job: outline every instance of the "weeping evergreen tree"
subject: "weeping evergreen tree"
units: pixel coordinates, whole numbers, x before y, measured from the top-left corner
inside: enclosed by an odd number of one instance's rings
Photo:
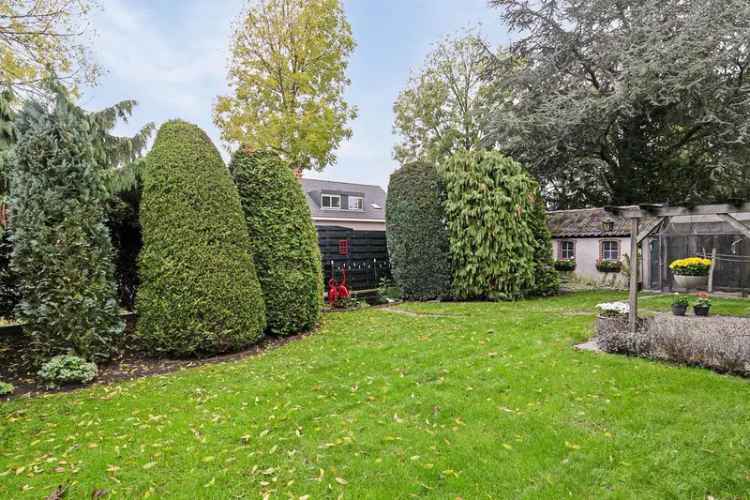
[[[242,148],[231,159],[230,170],[238,188],[253,247],[253,255],[266,303],[269,333],[280,335],[287,335],[309,330],[317,324],[322,304],[323,286],[320,254],[317,235],[303,191],[291,168],[275,154],[264,152],[251,153]]]
[[[14,244],[11,266],[18,276],[22,299],[16,308],[16,318],[23,323],[31,351],[37,363],[51,356],[71,351],[89,360],[100,361],[108,359],[124,327],[119,318],[113,279],[112,247],[105,221],[105,206],[110,194],[106,186],[104,172],[122,155],[126,139],[112,141],[108,133],[112,119],[124,110],[117,106],[92,115],[75,106],[62,89],[51,84],[49,97],[27,102],[16,120],[18,139],[13,151],[10,187]]]
[[[554,292],[554,276],[547,275],[545,265],[549,264],[550,235],[540,226],[544,222],[538,185],[519,163],[497,151],[481,151],[462,151],[455,154],[440,169],[446,188],[447,196],[445,207],[449,232],[451,261],[453,266],[452,291],[454,297],[465,299],[512,300],[537,293],[548,294]],[[537,290],[537,278],[542,289]]]

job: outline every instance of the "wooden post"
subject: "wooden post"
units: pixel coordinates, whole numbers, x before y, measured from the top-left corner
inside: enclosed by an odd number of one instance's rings
[[[637,303],[638,281],[638,248],[639,218],[633,217],[631,220],[630,251],[630,272],[629,295],[629,326],[631,333],[636,333],[637,329]]]
[[[708,284],[708,292],[713,294],[714,288],[713,284],[714,280],[714,272],[715,268],[716,256],[717,251],[715,245],[711,253],[711,263],[709,271]]]

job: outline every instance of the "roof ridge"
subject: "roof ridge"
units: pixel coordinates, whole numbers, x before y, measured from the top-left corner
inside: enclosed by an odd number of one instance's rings
[[[342,184],[365,186],[382,188],[380,185],[374,184],[356,183],[352,182],[332,180],[326,179],[322,179],[310,178],[302,177],[301,180],[317,181],[324,182],[328,182]]]

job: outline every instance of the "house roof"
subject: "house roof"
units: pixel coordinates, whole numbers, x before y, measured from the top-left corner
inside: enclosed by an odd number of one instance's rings
[[[547,224],[554,238],[595,237],[621,237],[630,235],[630,222],[627,218],[611,214],[603,208],[588,208],[584,209],[559,210],[547,212]],[[612,222],[612,230],[606,230],[604,222]],[[647,223],[643,219],[641,223]]]
[[[300,179],[313,219],[368,220],[382,222],[385,218],[385,211],[386,193],[381,187],[376,185],[358,184],[316,179],[303,178]],[[360,196],[364,198],[364,210],[323,210],[320,205],[321,195],[325,193],[355,196]]]
[[[553,238],[575,238],[630,237],[630,222],[627,217],[615,215],[602,208],[587,208],[583,209],[560,210],[547,212],[547,223]],[[735,234],[739,232],[715,215],[703,215],[689,216],[676,216],[669,218],[669,225],[662,230],[670,234]],[[743,224],[750,227],[750,214],[744,213],[733,213],[733,217]],[[652,216],[639,219],[641,228],[650,227],[659,219]],[[612,231],[605,231],[604,221],[612,222]]]

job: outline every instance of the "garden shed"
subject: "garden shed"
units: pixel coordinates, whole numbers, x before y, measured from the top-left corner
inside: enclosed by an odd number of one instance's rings
[[[746,272],[745,268],[750,264],[745,254],[719,253],[717,246],[712,247],[710,254],[702,248],[698,251],[698,243],[709,243],[715,245],[734,234],[738,237],[730,246],[729,251],[750,239],[750,202],[739,201],[735,203],[725,204],[700,205],[692,207],[673,207],[661,205],[640,205],[621,207],[607,207],[607,212],[630,219],[630,237],[631,255],[635,255],[642,251],[644,241],[651,237],[648,247],[650,251],[654,246],[653,239],[658,239],[657,264],[660,285],[664,286],[669,275],[668,266],[673,260],[690,256],[691,250],[697,250],[693,255],[704,255],[711,258],[713,263],[708,280],[708,291],[715,290],[716,265],[721,262],[742,266],[742,273]],[[637,329],[638,296],[639,270],[640,266],[631,266],[629,284],[629,328],[634,333]],[[708,229],[710,234],[698,234],[695,229],[695,222],[699,218],[710,225],[715,224],[715,229]],[[718,233],[719,223],[728,225],[727,234]],[[681,251],[684,255],[670,255],[669,251]],[[744,288],[739,288],[743,295],[747,293]],[[686,231],[684,223],[691,225]]]
[[[666,218],[655,233],[644,240],[642,250],[649,257],[643,262],[650,267],[644,273],[644,287],[648,289],[667,291],[677,290],[669,265],[672,261],[692,256],[705,256],[714,260],[712,291],[737,292],[747,295],[750,291],[750,221],[750,213],[729,213],[735,221],[729,222],[717,214],[676,216]],[[744,232],[741,226],[746,226]]]

